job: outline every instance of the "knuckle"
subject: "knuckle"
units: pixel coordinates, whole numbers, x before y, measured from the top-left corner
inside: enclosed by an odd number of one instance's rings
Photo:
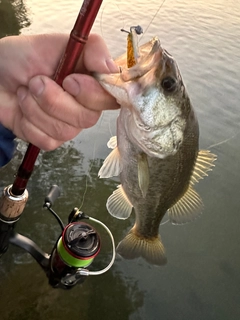
[[[56,149],[61,143],[61,142],[51,138],[52,137],[48,137],[48,139],[42,141],[41,143],[42,147],[40,147],[42,150],[47,151],[51,151]]]
[[[95,125],[97,122],[101,114],[101,112],[100,111],[84,110],[85,111],[80,114],[79,115],[78,123],[80,128],[84,128],[86,129],[91,127]]]
[[[20,106],[21,111],[25,118],[29,119],[33,119],[35,116],[36,109],[37,105],[37,103],[33,97],[28,93],[26,98],[19,104]]]
[[[66,123],[61,122],[57,120],[52,128],[52,138],[53,138],[59,141],[67,141],[73,139],[79,132],[80,131],[79,128],[77,128]]]
[[[48,81],[47,82],[46,88],[44,91],[41,98],[38,99],[38,102],[42,110],[51,116],[56,116],[56,118],[59,114],[59,108],[61,108],[65,100],[65,92],[55,83]]]
[[[54,95],[50,94],[47,94],[46,97],[46,103],[45,103],[42,105],[46,112],[50,115],[54,115],[58,114],[58,106],[61,101],[61,95],[59,94]]]
[[[53,138],[60,140],[64,140],[61,138],[63,138],[66,132],[66,130],[64,130],[64,126],[61,122],[56,120],[52,126],[51,131],[52,134],[51,134]]]

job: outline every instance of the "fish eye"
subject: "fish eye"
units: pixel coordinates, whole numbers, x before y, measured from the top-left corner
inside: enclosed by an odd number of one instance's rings
[[[163,89],[169,92],[173,92],[176,88],[176,80],[174,78],[167,76],[169,77],[164,78],[162,81],[161,85]]]

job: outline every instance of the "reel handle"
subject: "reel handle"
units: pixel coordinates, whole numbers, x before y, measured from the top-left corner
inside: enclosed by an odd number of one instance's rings
[[[60,193],[60,188],[56,185],[52,185],[46,197],[45,196],[44,206],[45,206],[49,208],[54,204],[55,200],[59,197],[61,192]]]

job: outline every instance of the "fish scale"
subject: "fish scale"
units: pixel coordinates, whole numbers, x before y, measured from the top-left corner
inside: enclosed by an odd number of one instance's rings
[[[173,57],[162,48],[160,42],[156,37],[142,46],[138,48],[137,43],[137,35],[134,28],[130,28],[132,36],[128,36],[128,49],[133,42],[131,54],[135,52],[135,65],[127,65],[127,54],[116,60],[120,67],[121,72],[116,74],[99,74],[95,76],[103,87],[118,100],[121,106],[120,114],[117,120],[117,137],[110,139],[113,150],[105,160],[99,172],[100,179],[119,175],[121,184],[107,200],[107,209],[112,216],[121,219],[127,219],[133,210],[135,214],[135,224],[124,239],[118,244],[117,251],[123,258],[130,259],[142,257],[150,263],[156,265],[164,265],[167,261],[164,247],[159,232],[159,226],[166,213],[173,224],[180,224],[192,221],[202,213],[203,204],[201,198],[193,188],[195,183],[205,176],[212,167],[216,157],[208,151],[199,150],[199,131],[198,122],[186,90],[177,64]],[[128,61],[134,60],[128,57]]]

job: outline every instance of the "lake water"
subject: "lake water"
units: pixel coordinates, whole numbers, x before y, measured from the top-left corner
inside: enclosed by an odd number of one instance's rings
[[[127,261],[117,258],[111,270],[102,276],[88,278],[84,284],[69,291],[55,290],[50,287],[44,274],[32,258],[20,249],[11,246],[7,253],[0,260],[0,316],[2,320],[43,320],[86,319],[132,320],[145,319],[184,320],[188,319],[225,320],[240,320],[239,298],[240,294],[240,152],[240,92],[239,88],[240,60],[240,1],[226,0],[167,0],[162,4],[158,1],[105,1],[102,5],[93,30],[103,36],[114,58],[126,49],[126,35],[118,30],[140,24],[145,32],[141,40],[142,43],[157,35],[166,49],[176,58],[200,123],[200,147],[209,149],[218,156],[216,166],[207,178],[200,182],[197,188],[206,206],[201,217],[193,223],[177,227],[167,223],[160,227],[161,235],[167,250],[168,264],[161,268],[152,266],[141,260]],[[116,111],[104,113],[98,124],[93,128],[82,132],[77,138],[52,152],[41,155],[28,186],[30,198],[16,230],[35,240],[46,252],[50,252],[60,231],[55,221],[42,207],[44,197],[50,185],[56,183],[62,188],[62,195],[53,207],[65,221],[72,208],[83,203],[82,209],[88,214],[103,221],[113,232],[116,242],[120,241],[134,222],[134,216],[126,221],[115,220],[107,212],[105,206],[106,200],[117,184],[116,180],[98,180],[97,173],[108,152],[106,143],[115,130]],[[64,1],[48,0],[9,1],[0,0],[0,35],[62,32],[69,33],[75,21],[82,2],[75,0]],[[14,174],[21,159],[21,151],[10,164],[1,170],[0,188],[12,183]],[[102,232],[103,250],[93,264],[96,269],[103,268],[109,262],[111,250],[108,237]]]

